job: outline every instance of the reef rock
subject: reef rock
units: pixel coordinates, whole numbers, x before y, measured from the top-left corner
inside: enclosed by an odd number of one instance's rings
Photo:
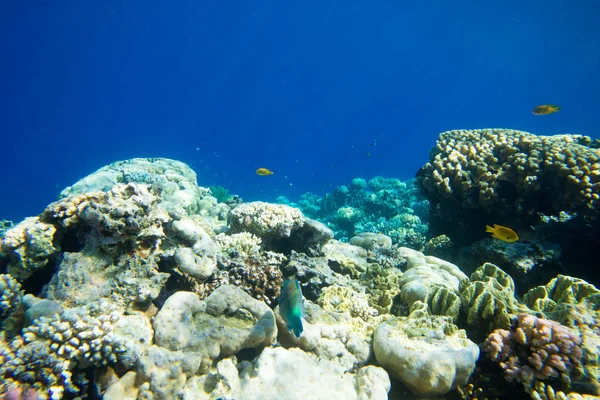
[[[253,362],[242,362],[236,366],[232,359],[221,360],[207,375],[194,377],[189,380],[182,392],[182,400],[227,399],[266,400],[278,400],[283,398],[293,400],[309,399],[316,400],[329,400],[335,398],[353,400],[385,400],[391,387],[389,377],[383,369],[373,366],[363,367],[355,373],[346,373],[336,364],[306,353],[298,349],[279,348],[266,348]]]
[[[402,247],[397,250],[406,260],[406,271],[399,280],[400,298],[409,309],[415,301],[421,301],[428,305],[430,314],[445,315],[457,318],[461,304],[459,292],[459,283],[468,278],[456,265],[432,256],[425,256],[422,252]]]
[[[342,313],[322,310],[319,306],[306,300],[305,305],[307,315],[303,323],[304,331],[300,337],[296,338],[294,334],[287,329],[287,325],[279,313],[278,306],[275,310],[279,332],[279,341],[286,346],[296,346],[307,352],[311,352],[323,359],[332,361],[342,366],[346,372],[365,365],[371,356],[371,335],[375,326],[357,317],[351,317],[350,313]]]
[[[494,264],[511,275],[517,286],[523,291],[546,280],[548,276],[554,276],[559,269],[559,259],[561,255],[560,246],[544,241],[508,243],[497,239],[489,238],[477,242],[461,250],[460,255],[460,264],[468,271],[473,271],[485,262],[489,262]]]
[[[228,285],[217,288],[203,303],[193,292],[178,292],[169,297],[154,319],[155,340],[156,344],[173,351],[183,350],[187,354],[194,353],[201,362],[201,371],[207,370],[215,358],[230,356],[246,348],[259,348],[270,345],[275,340],[277,333],[274,314],[267,305],[252,298],[240,289]]]
[[[466,384],[474,370],[476,362],[479,356],[479,349],[477,345],[468,339],[465,332],[457,328],[447,317],[429,316],[424,303],[419,301],[414,303],[409,317],[398,317],[387,321],[378,326],[374,333],[373,346],[375,355],[378,362],[389,372],[391,376],[401,381],[415,394],[421,396],[429,396],[442,395],[455,388]]]

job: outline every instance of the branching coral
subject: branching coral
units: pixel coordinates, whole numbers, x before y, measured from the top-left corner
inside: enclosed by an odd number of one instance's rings
[[[522,383],[527,387],[531,387],[536,380],[546,380],[552,378],[560,378],[566,382],[570,382],[570,374],[574,367],[580,364],[583,353],[581,348],[582,340],[579,334],[556,322],[521,313],[517,318],[517,325],[510,331],[502,329],[496,330],[489,335],[484,344],[484,349],[490,358],[499,363],[504,370],[507,381],[516,381]]]
[[[62,313],[51,318],[43,317],[39,318],[30,326],[23,330],[23,335],[15,338],[9,343],[0,342],[0,376],[8,380],[32,385],[38,391],[48,393],[51,399],[62,399],[64,395],[79,396],[88,384],[81,369],[92,365],[99,366],[116,363],[126,349],[119,339],[113,335],[113,325],[122,315],[107,302],[103,301],[97,304],[79,308],[66,310]]]
[[[18,281],[7,274],[0,274],[0,321],[16,311],[21,305],[23,295],[23,291],[21,290],[21,286]]]

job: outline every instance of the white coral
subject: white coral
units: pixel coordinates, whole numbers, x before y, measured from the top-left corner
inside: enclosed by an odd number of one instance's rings
[[[244,257],[258,256],[260,252],[261,239],[253,234],[246,232],[236,233],[238,234],[227,235],[222,233],[216,236],[215,240],[220,247],[222,251],[230,255],[234,254],[238,254]]]
[[[289,237],[293,230],[303,226],[304,222],[304,216],[300,210],[286,205],[278,204],[272,204],[264,202],[251,202],[242,204],[233,209],[229,215],[230,225],[234,230],[251,232],[260,236]]]

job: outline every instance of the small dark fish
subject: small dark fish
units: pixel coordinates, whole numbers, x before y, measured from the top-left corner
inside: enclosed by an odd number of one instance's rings
[[[533,109],[532,113],[536,115],[546,115],[554,113],[559,111],[561,107],[556,105],[550,104],[545,104],[547,105],[542,105],[538,106]]]

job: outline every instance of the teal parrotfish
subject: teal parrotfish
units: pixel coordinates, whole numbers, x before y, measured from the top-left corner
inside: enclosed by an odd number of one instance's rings
[[[294,335],[298,338],[300,337],[303,331],[302,317],[306,316],[301,288],[299,282],[295,279],[294,279],[284,281],[279,300],[279,312],[286,324],[289,331],[293,331]]]

